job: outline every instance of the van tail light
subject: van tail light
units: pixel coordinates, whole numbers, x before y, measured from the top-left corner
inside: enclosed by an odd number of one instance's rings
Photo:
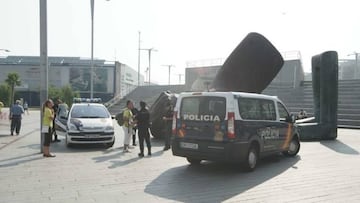
[[[174,111],[173,114],[172,129],[172,134],[174,135],[178,134],[176,133],[177,129],[176,131],[177,121],[177,111]]]
[[[234,139],[235,137],[235,116],[234,112],[228,112],[228,124],[227,135],[229,139]]]

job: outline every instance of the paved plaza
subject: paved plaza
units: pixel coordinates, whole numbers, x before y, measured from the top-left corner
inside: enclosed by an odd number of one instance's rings
[[[338,129],[338,139],[334,141],[321,141],[303,142],[299,154],[294,158],[287,158],[280,155],[263,160],[255,171],[251,173],[242,172],[236,165],[205,162],[198,166],[190,166],[184,158],[172,156],[171,151],[162,152],[163,141],[153,139],[153,157],[137,158],[138,148],[134,148],[131,153],[122,153],[123,134],[121,128],[116,125],[116,142],[113,148],[106,149],[102,146],[80,146],[72,148],[66,148],[63,137],[61,142],[51,144],[51,150],[57,157],[44,159],[40,153],[40,116],[38,110],[32,110],[29,115],[24,116],[20,136],[10,136],[9,121],[5,119],[0,121],[0,202],[84,202],[88,203],[95,202],[360,202],[360,130],[344,129]]]

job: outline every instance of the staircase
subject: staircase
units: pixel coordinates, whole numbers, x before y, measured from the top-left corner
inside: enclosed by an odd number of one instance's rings
[[[339,80],[338,89],[338,127],[355,128],[360,128],[360,80]],[[302,109],[303,109],[307,112],[309,116],[313,116],[314,111],[312,82],[310,81],[304,81],[301,87],[296,88],[286,87],[281,88],[276,86],[276,88],[269,86],[263,93],[265,94],[278,96],[285,104],[288,108],[291,113],[295,115]]]
[[[360,80],[339,80],[338,89],[338,127],[353,128],[360,128]],[[291,113],[295,115],[302,109],[303,109],[307,112],[308,116],[313,116],[314,112],[312,81],[304,81],[300,87],[294,88],[290,85],[271,85],[263,91],[263,94],[278,96],[286,105]],[[126,101],[129,100],[135,101],[135,106],[138,107],[138,103],[142,100],[146,102],[150,107],[163,91],[169,90],[174,93],[178,93],[186,91],[185,85],[161,85],[159,86],[141,86],[137,88],[125,97],[121,99],[118,103],[108,108],[111,114],[116,114],[122,110],[126,105]]]
[[[122,109],[126,107],[126,101],[129,100],[135,102],[135,107],[140,109],[139,105],[140,100],[141,101],[145,101],[149,107],[153,104],[158,97],[159,97],[160,93],[168,90],[173,93],[178,93],[186,91],[185,86],[186,85],[155,85],[153,86],[142,86],[138,87],[135,89],[130,93],[123,98],[117,103],[108,108],[109,112],[114,115],[115,114],[119,113]]]

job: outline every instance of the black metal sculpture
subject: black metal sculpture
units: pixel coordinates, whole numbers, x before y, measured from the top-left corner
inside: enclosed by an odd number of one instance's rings
[[[313,85],[314,107],[314,119],[310,120],[305,120],[306,122],[299,121],[298,125],[300,129],[300,135],[302,140],[309,139],[322,139],[329,140],[337,138],[337,117],[338,95],[338,57],[337,52],[333,51],[329,51],[312,57],[312,81]]]
[[[239,45],[234,50],[227,59],[221,68],[218,72],[212,85],[212,88],[216,89],[216,91],[229,91],[246,92],[261,93],[266,88],[279,72],[284,63],[282,56],[274,46],[263,36],[257,33],[249,33]]]

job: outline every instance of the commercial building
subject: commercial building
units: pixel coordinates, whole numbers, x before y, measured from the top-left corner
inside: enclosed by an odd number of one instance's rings
[[[134,89],[138,84],[138,73],[130,67],[117,61],[108,61],[100,59],[93,59],[94,68],[93,91],[93,96],[102,98],[103,101],[107,101],[116,96],[124,96]],[[78,57],[48,57],[48,85],[60,88],[67,85],[71,86],[73,90],[78,91],[82,97],[90,97],[90,86],[91,60]],[[40,58],[37,56],[9,56],[0,58],[0,84],[5,82],[8,74],[14,72],[19,74],[22,85],[16,88],[17,95],[29,103],[30,106],[39,106],[40,74]],[[141,74],[140,79],[140,84],[144,84],[144,78]]]

